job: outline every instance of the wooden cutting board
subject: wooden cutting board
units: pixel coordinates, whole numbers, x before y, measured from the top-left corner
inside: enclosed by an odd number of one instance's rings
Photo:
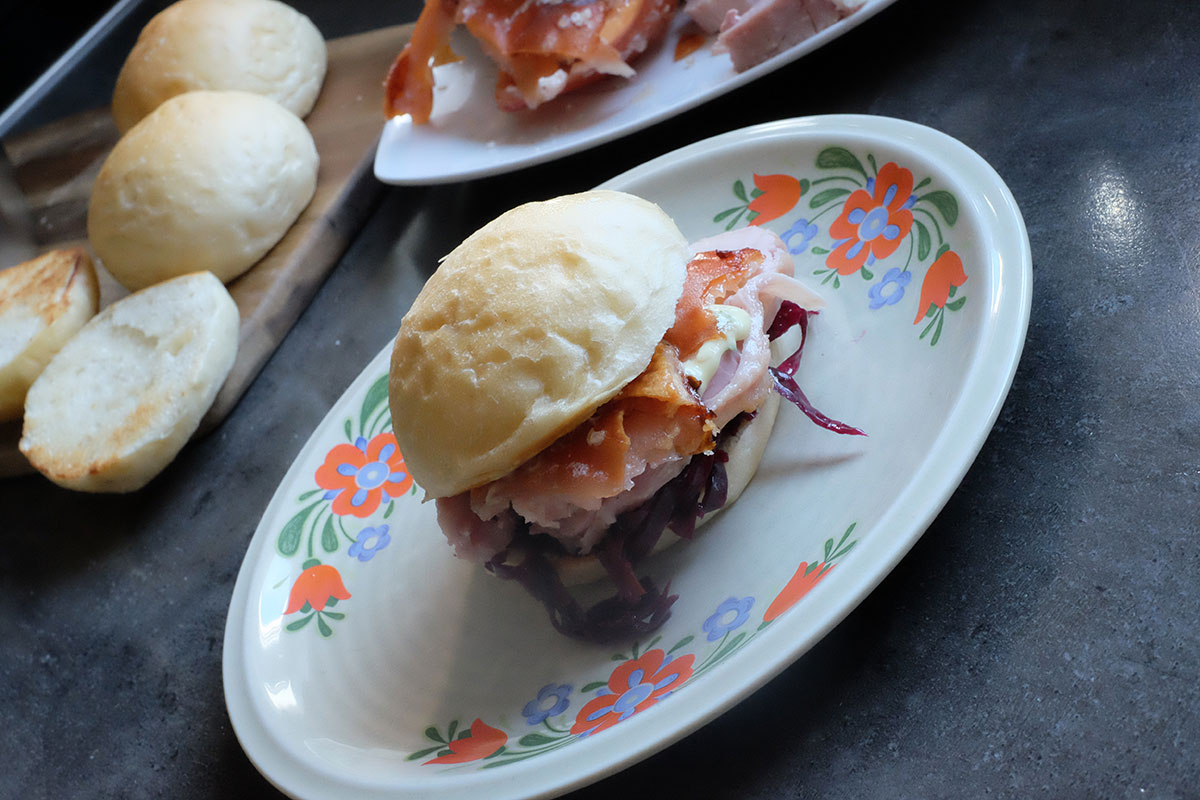
[[[306,120],[321,160],[314,199],[282,240],[255,266],[227,286],[241,313],[239,348],[234,367],[201,426],[201,433],[212,428],[230,412],[294,323],[359,230],[383,188],[371,173],[374,149],[383,124],[383,80],[391,63],[411,33],[411,23],[329,41],[327,74],[319,98]],[[86,112],[2,142],[18,184],[30,207],[37,249],[44,250],[79,244],[86,246],[86,213],[92,183],[118,136],[108,108]],[[29,473],[32,468],[17,449],[21,423],[0,423],[0,477]],[[128,293],[101,269],[101,306]]]

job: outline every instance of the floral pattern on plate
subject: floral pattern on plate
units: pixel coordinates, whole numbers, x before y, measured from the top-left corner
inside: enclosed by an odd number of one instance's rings
[[[642,646],[635,642],[629,651],[611,655],[616,665],[607,677],[584,684],[575,699],[573,684],[548,683],[522,707],[521,715],[532,730],[520,734],[486,723],[477,716],[467,729],[454,719],[443,730],[434,724],[423,733],[432,745],[409,754],[408,760],[428,765],[459,765],[471,763],[480,768],[501,767],[558,749],[580,739],[598,734],[659,703],[748,644],[771,623],[802,600],[858,542],[850,538],[857,524],[852,522],[838,540],[826,539],[821,561],[801,562],[788,582],[775,594],[754,630],[739,630],[752,619],[757,601],[754,596],[730,596],[716,603],[713,612],[703,620],[697,632],[684,636],[666,651],[660,647],[661,636]]]
[[[283,616],[301,615],[290,620],[284,629],[292,633],[308,628],[311,621],[321,637],[330,637],[334,631],[331,623],[345,620],[345,612],[329,610],[352,597],[337,566],[322,561],[320,557],[349,559],[368,563],[391,543],[390,525],[382,521],[390,518],[398,500],[417,491],[396,443],[387,404],[388,374],[382,375],[369,386],[356,415],[346,417],[340,429],[345,439],[332,445],[313,474],[311,486],[294,499],[298,507],[275,536],[275,550],[286,559],[306,555],[290,590]]]
[[[731,190],[740,203],[717,213],[712,219],[730,231],[743,221],[752,226],[781,221],[789,225],[780,234],[793,256],[805,253],[824,257],[811,272],[823,285],[840,291],[844,280],[856,275],[871,284],[865,293],[868,309],[875,311],[898,305],[905,297],[915,272],[925,265],[913,325],[925,324],[918,337],[933,346],[940,342],[947,312],[959,312],[968,298],[958,292],[968,278],[961,255],[953,249],[948,235],[959,219],[959,201],[951,191],[930,187],[934,181],[929,176],[916,183],[912,170],[891,160],[879,166],[873,153],[867,152],[864,160],[847,148],[834,146],[819,151],[811,175],[752,174],[753,189],[748,192],[744,180],[735,180]],[[805,216],[790,216],[807,196]],[[823,231],[818,222],[832,213],[836,215]],[[876,269],[887,268],[876,282]]]

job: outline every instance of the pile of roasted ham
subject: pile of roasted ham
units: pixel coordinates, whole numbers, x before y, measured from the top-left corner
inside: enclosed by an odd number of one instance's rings
[[[687,0],[683,11],[709,34],[718,34],[714,50],[728,52],[736,71],[742,72],[820,32],[863,6],[866,0]]]
[[[385,113],[389,118],[408,113],[416,124],[426,124],[433,108],[434,66],[456,59],[449,46],[450,35],[458,24],[464,26],[499,69],[495,95],[498,107],[507,111],[535,108],[557,96],[606,75],[629,77],[635,73],[629,63],[663,36],[678,4],[672,0],[427,0],[410,40],[391,67],[385,86]]]

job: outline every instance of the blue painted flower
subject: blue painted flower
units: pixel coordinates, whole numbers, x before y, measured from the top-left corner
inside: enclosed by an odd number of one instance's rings
[[[893,267],[887,271],[879,282],[871,287],[868,293],[870,301],[869,306],[870,310],[876,310],[886,305],[894,305],[903,297],[906,287],[912,278],[912,273]]]
[[[550,683],[540,689],[536,697],[524,706],[522,713],[529,725],[537,725],[549,718],[557,716],[565,711],[570,704],[571,685],[558,685]]]
[[[361,562],[366,562],[370,560],[390,543],[391,539],[388,525],[384,524],[377,527],[366,527],[361,530],[356,541],[352,543],[348,549],[348,555],[356,558]]]
[[[727,633],[743,625],[749,619],[749,612],[754,603],[754,597],[736,598],[730,597],[720,603],[715,611],[703,624],[702,628],[707,634],[707,641],[712,642],[717,640]]]
[[[806,218],[798,218],[792,225],[781,237],[791,254],[796,255],[804,252],[818,233],[818,229],[815,223],[810,223]],[[799,237],[799,243],[793,243]]]

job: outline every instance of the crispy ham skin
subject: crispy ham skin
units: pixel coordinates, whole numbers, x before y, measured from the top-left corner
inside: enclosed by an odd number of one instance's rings
[[[769,327],[783,299],[814,311],[824,304],[792,277],[793,263],[782,241],[774,233],[753,227],[708,238],[693,245],[684,289],[676,307],[676,321],[657,348],[647,369],[618,395],[596,411],[592,417],[508,475],[453,497],[437,499],[439,522],[459,557],[484,563],[505,550],[515,532],[528,525],[530,534],[552,536],[567,554],[589,554],[619,515],[642,504],[682,471],[694,455],[711,451],[718,430],[743,412],[754,412],[771,389]],[[705,307],[714,303],[734,304],[751,314],[751,332],[736,351],[728,352],[701,398],[683,373],[682,362],[706,341],[718,335],[716,316]]]
[[[635,73],[628,63],[663,36],[678,5],[670,0],[427,0],[410,40],[391,67],[385,85],[385,114],[389,118],[408,113],[415,124],[427,124],[433,108],[434,66],[445,61],[450,35],[458,24],[463,24],[499,69],[496,91],[497,106],[506,111],[530,109],[605,75],[630,77]]]

